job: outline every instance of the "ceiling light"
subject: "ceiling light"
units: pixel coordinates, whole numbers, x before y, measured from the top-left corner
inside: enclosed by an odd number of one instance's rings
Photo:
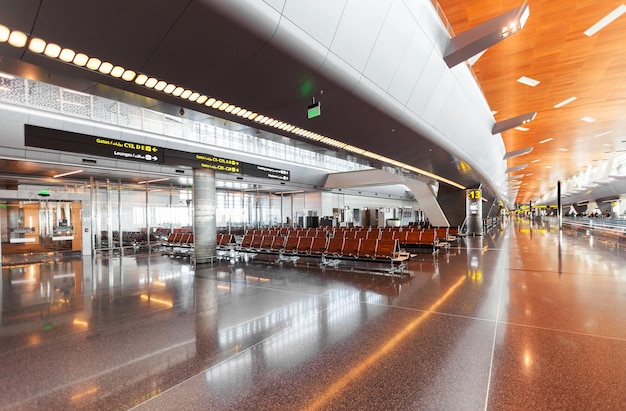
[[[592,26],[583,33],[589,37],[595,34],[599,31],[618,18],[623,14],[626,13],[626,5],[622,4],[615,9]]]
[[[216,100],[211,106],[211,107],[216,109],[217,108],[223,103],[221,100]]]
[[[83,172],[83,170],[77,170],[73,171],[60,174],[54,175],[53,178],[58,178],[62,177],[79,173]]]
[[[61,47],[59,45],[52,43],[48,43],[45,48],[44,53],[47,57],[53,58],[57,58],[59,55],[61,51]]]
[[[588,116],[586,116],[584,117],[580,119],[586,122],[590,122],[589,123],[596,121],[596,119]]]
[[[503,160],[506,160],[515,157],[527,154],[531,152],[533,152],[532,151],[534,147],[530,146],[528,147],[508,152],[504,154]]]
[[[191,95],[193,93],[192,91],[187,89],[182,92],[180,96],[183,99],[188,99]]]
[[[9,36],[8,41],[9,44],[17,48],[20,48],[25,46],[28,39],[28,38],[25,33],[24,33],[20,31],[12,31]]]
[[[131,81],[133,81],[134,80],[137,73],[131,70],[126,70],[122,76],[122,80]]]
[[[101,63],[101,60],[92,57],[92,58],[89,59],[86,65],[87,68],[94,71],[98,69]]]
[[[30,41],[28,48],[31,51],[35,53],[43,53],[44,50],[46,46],[46,42],[43,40],[39,38],[32,38]]]
[[[208,99],[205,104],[207,106],[211,106],[215,103],[216,99],[212,97]]]
[[[136,184],[141,184],[152,183],[157,182],[170,180],[170,178],[160,178],[158,179],[151,180],[145,181],[141,181]]]
[[[519,126],[523,124],[527,123],[535,119],[537,112],[530,112],[518,116],[497,122],[496,122],[492,128],[492,134],[494,135]]]
[[[81,53],[76,54],[76,55],[73,60],[73,64],[78,65],[76,66],[82,67],[86,65],[89,59],[90,58],[86,55]]]
[[[555,108],[560,108],[576,100],[578,98],[576,97],[571,97],[567,99],[560,102],[553,106]]]
[[[208,96],[204,95],[201,95],[201,96],[197,98],[196,103],[200,104],[204,104],[208,99]]]
[[[173,95],[177,97],[181,96],[184,91],[184,88],[182,87],[176,87],[172,93],[172,95]]]
[[[144,85],[148,79],[147,75],[141,74],[135,79],[135,83],[139,85]]]
[[[522,28],[529,14],[529,9],[528,5],[524,5],[507,12],[484,22],[470,29],[451,38],[446,48],[444,55],[444,60],[450,69],[465,61],[472,60],[490,47]]]
[[[167,82],[166,82],[162,80],[160,81],[158,81],[154,87],[155,90],[159,91],[163,91],[167,85]]]
[[[540,81],[524,76],[523,76],[516,80],[520,83],[533,87],[538,86],[536,85],[540,84]]]
[[[545,139],[539,142],[541,144],[543,144],[550,141],[554,140],[554,138],[549,138]]]
[[[6,42],[8,39],[10,35],[10,29],[3,25],[0,25],[0,42]]]
[[[232,105],[228,105],[228,107],[226,107],[224,111],[227,113],[231,113],[235,107],[235,106],[231,104]]]
[[[195,102],[200,96],[200,94],[196,92],[193,92],[188,98],[191,102]]]
[[[149,88],[153,88],[158,82],[157,78],[151,77],[147,79],[144,85],[145,87]]]
[[[255,119],[258,115],[257,113],[251,113],[248,117],[249,120],[251,120]]]
[[[218,108],[218,110],[223,111],[228,107],[229,107],[229,103],[225,102],[223,102]]]
[[[505,173],[509,173],[518,171],[523,169],[527,167],[527,164],[523,164],[517,166],[511,167],[505,170]]]
[[[171,94],[176,88],[177,87],[173,84],[168,84],[164,87],[163,92],[167,94]]]
[[[235,107],[231,112],[231,114],[236,115],[237,115],[243,110],[239,107]]]
[[[59,58],[60,60],[68,63],[73,61],[76,54],[73,50],[66,48],[60,52]]]
[[[111,63],[107,62],[103,62],[100,66],[98,70],[100,72],[106,75],[110,73],[113,68],[113,66]]]

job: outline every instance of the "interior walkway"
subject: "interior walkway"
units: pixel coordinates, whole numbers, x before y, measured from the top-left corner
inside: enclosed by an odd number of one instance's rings
[[[405,279],[303,267],[228,262],[193,272],[186,262],[165,256],[100,259],[2,268],[2,322],[0,330],[0,409],[12,409],[269,410],[557,410],[626,409],[626,252],[613,243],[579,233],[560,233],[551,226],[522,221],[495,229],[483,238],[451,247],[448,253],[420,254],[407,265],[412,276]]]

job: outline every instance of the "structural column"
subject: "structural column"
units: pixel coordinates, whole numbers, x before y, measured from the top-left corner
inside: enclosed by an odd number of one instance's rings
[[[559,230],[562,229],[562,213],[561,192],[561,181],[557,181],[557,212],[558,226]],[[559,242],[559,246],[560,248],[560,244]]]
[[[210,262],[216,257],[216,194],[215,171],[208,169],[193,169],[193,207],[194,213],[193,220],[194,242],[194,256],[196,264],[202,264]]]

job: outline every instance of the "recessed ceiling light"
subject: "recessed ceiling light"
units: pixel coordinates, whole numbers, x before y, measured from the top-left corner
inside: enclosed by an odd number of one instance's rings
[[[587,30],[583,33],[587,36],[592,36],[625,13],[626,13],[626,5],[622,4],[615,9],[592,26]]]
[[[596,119],[592,117],[586,116],[580,119],[586,122],[589,122],[590,123],[595,121]]]
[[[519,131],[524,131],[524,132],[529,130],[528,128],[519,126],[514,128]]]
[[[32,38],[30,41],[28,48],[31,51],[35,53],[43,53],[47,43],[43,40],[39,38]]]
[[[554,108],[560,108],[572,102],[578,98],[576,97],[571,97],[567,99],[560,102],[555,105],[554,104]]]
[[[550,141],[555,140],[552,138],[547,138],[549,139],[545,139],[539,142],[539,144],[543,144]]]
[[[517,81],[523,84],[533,87],[538,86],[536,85],[540,84],[540,81],[524,76],[521,76]]]

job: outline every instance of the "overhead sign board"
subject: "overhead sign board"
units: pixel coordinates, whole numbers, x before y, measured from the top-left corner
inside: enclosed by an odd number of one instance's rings
[[[218,172],[232,173],[262,178],[284,181],[290,181],[290,170],[281,169],[248,163],[204,153],[194,153],[159,147],[138,142],[126,141],[99,137],[29,125],[25,125],[25,146],[78,153],[138,162],[169,165],[174,166],[188,166],[194,168],[212,169]]]
[[[265,178],[283,181],[290,181],[290,170],[278,169],[270,167],[248,163],[207,154],[197,153],[191,153],[177,150],[165,149],[164,154],[166,164],[175,165],[182,165],[194,168],[206,168],[221,172],[232,173],[256,177]]]
[[[25,145],[28,146],[63,151],[86,154],[103,157],[113,158],[138,162],[157,164],[163,164],[162,153],[163,149],[158,147],[137,142],[125,141],[99,137],[29,125],[25,125]]]

